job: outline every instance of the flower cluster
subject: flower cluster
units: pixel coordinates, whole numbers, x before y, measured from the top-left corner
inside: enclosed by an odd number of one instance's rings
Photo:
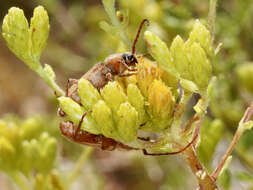
[[[10,8],[8,13],[5,17],[3,21],[2,30],[2,34],[7,43],[7,45],[12,52],[28,66],[34,71],[42,78],[44,79],[49,86],[55,90],[57,94],[61,95],[65,93],[56,85],[55,80],[55,74],[53,70],[50,65],[46,64],[43,67],[40,63],[40,56],[45,47],[46,46],[50,28],[48,14],[42,6],[38,6],[38,7],[34,9],[33,16],[30,22],[30,27],[24,14],[23,10],[15,7]]]
[[[37,172],[46,173],[52,169],[54,164],[56,153],[56,140],[47,133],[42,131],[43,130],[39,123],[41,122],[37,118],[32,118],[24,121],[20,121],[19,123],[9,121],[1,120],[0,123],[0,168],[8,172],[9,171],[13,170],[13,168],[22,172],[25,176],[29,176],[29,175],[32,170],[36,170]]]
[[[56,139],[48,134],[47,132],[43,132],[43,122],[41,122],[41,119],[35,118],[30,118],[25,120],[21,120],[17,119],[10,117],[12,118],[8,118],[0,120],[0,170],[4,171],[7,175],[11,177],[20,187],[25,189],[26,184],[22,181],[25,176],[28,180],[32,175],[36,175],[36,180],[32,183],[34,183],[34,187],[39,186],[43,187],[47,186],[52,183],[49,178],[53,174],[52,170],[54,167],[56,156],[56,150],[57,146]],[[41,186],[41,180],[42,180],[45,185]],[[34,189],[40,189],[39,187]]]
[[[95,135],[102,135],[135,148],[151,148],[137,138],[144,132],[149,132],[148,137],[153,132],[170,139],[167,143],[176,139],[181,139],[181,146],[186,145],[191,135],[185,136],[180,133],[180,125],[184,107],[192,93],[196,92],[200,94],[204,97],[207,97],[207,91],[211,76],[212,68],[208,56],[212,56],[211,39],[209,31],[197,19],[189,38],[185,43],[179,35],[174,39],[170,48],[167,47],[165,43],[154,34],[148,31],[145,34],[145,39],[147,43],[151,54],[157,61],[153,61],[138,55],[137,74],[129,77],[116,77],[115,81],[110,82],[99,91],[85,78],[81,78],[78,82],[78,93],[81,104],[68,97],[63,96],[58,98],[60,106],[67,116],[64,120],[73,122],[76,127],[85,113],[87,113],[82,123],[81,129]],[[194,109],[201,117],[205,112],[207,103],[202,99]],[[152,149],[157,149],[157,147],[164,146],[164,140],[162,144],[158,143]],[[178,83],[182,84],[182,89],[178,89]],[[172,129],[177,128],[177,133]],[[176,107],[176,101],[180,102]],[[180,95],[180,91],[184,91]],[[166,151],[173,151],[169,149]]]

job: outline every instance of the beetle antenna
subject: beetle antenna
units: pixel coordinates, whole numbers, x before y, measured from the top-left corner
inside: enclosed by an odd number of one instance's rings
[[[148,19],[144,19],[141,23],[139,28],[135,39],[132,47],[132,54],[135,54],[136,48],[135,47],[137,42],[142,29],[145,22],[146,22],[148,27],[149,23],[149,20]]]
[[[196,127],[195,132],[194,130],[194,135],[192,139],[186,146],[179,150],[175,152],[159,153],[148,153],[146,149],[142,149],[144,155],[155,156],[171,155],[179,154],[183,152],[191,146],[195,144],[196,141],[199,136],[201,124],[202,124],[202,120],[200,120]]]

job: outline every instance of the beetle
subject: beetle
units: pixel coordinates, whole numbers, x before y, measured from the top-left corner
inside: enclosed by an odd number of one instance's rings
[[[93,66],[89,71],[84,74],[81,78],[85,78],[87,80],[96,88],[100,91],[109,81],[114,81],[115,76],[124,77],[130,76],[136,74],[137,72],[136,68],[135,67],[138,62],[136,54],[136,44],[139,38],[142,29],[144,24],[147,23],[148,26],[149,24],[149,20],[145,19],[141,22],[141,23],[132,47],[132,52],[127,52],[123,53],[113,54],[107,57],[104,61],[104,63],[99,63]],[[80,103],[80,99],[77,92],[78,86],[78,80],[74,79],[69,79],[67,83],[66,92],[66,96],[70,97],[77,102]],[[129,71],[126,74],[125,71]]]
[[[60,128],[61,132],[64,136],[70,140],[80,144],[91,146],[102,149],[103,150],[112,151],[116,149],[128,150],[132,150],[136,148],[134,148],[130,147],[114,140],[115,139],[108,138],[100,134],[101,135],[95,135],[90,133],[83,130],[80,130],[76,132],[76,127],[72,122],[66,121],[68,122],[61,122],[60,124]]]
[[[84,118],[86,116],[87,112],[82,116],[82,117],[77,127],[71,122],[69,121],[60,123],[60,130],[63,136],[70,140],[80,144],[91,146],[102,149],[103,150],[112,151],[116,149],[125,150],[142,150],[142,151],[144,155],[155,156],[172,155],[179,154],[183,152],[190,147],[194,145],[199,135],[201,122],[199,122],[199,123],[195,129],[194,134],[191,141],[184,147],[178,150],[178,151],[163,153],[150,153],[145,149],[140,149],[131,147],[119,142],[114,140],[115,139],[108,138],[100,134],[101,135],[95,135],[80,129]],[[145,139],[146,138],[137,138],[145,141],[149,141],[149,138]]]

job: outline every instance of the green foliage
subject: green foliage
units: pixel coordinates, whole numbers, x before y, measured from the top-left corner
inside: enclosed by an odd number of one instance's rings
[[[32,68],[36,68],[36,64],[33,64],[32,57],[30,56],[29,47],[30,36],[28,23],[24,15],[23,10],[14,7],[14,8],[9,9],[9,13],[5,16],[2,27],[3,35],[7,42],[9,49],[21,59],[27,62],[30,67]]]
[[[53,169],[56,155],[56,139],[45,132],[43,132],[39,125],[39,120],[33,119],[28,119],[19,124],[13,122],[1,121],[1,132],[0,136],[1,148],[1,155],[0,168],[8,173],[14,170],[21,171],[24,175],[28,176],[34,170],[35,170],[41,173],[48,173]]]
[[[78,84],[78,94],[79,94],[81,98],[81,102],[82,104],[86,109],[87,110],[91,110],[96,103],[101,99],[99,93],[90,83],[90,82],[84,79],[81,79]]]
[[[134,107],[133,107],[127,102],[121,104],[117,113],[118,117],[119,117],[118,126],[119,135],[122,137],[123,141],[127,142],[132,141],[136,139],[139,126],[138,125],[139,121],[138,123],[138,114]]]
[[[103,5],[106,12],[111,21],[112,25],[109,24],[105,21],[100,22],[100,27],[109,34],[114,35],[118,37],[118,39],[121,39],[126,47],[129,48],[131,47],[131,44],[129,39],[125,32],[125,27],[126,29],[127,23],[126,18],[122,17],[125,22],[121,23],[117,15],[115,8],[115,0],[102,0]],[[119,14],[121,15],[120,12]]]
[[[15,7],[11,8],[6,16],[5,16],[2,27],[2,34],[6,41],[9,48],[15,55],[29,66],[33,70],[39,74],[52,89],[56,91],[57,94],[62,95],[65,93],[59,88],[55,82],[55,76],[54,72],[51,67],[52,66],[46,65],[43,67],[40,63],[40,56],[45,47],[48,38],[49,30],[49,19],[47,13],[43,7],[39,6],[34,9],[33,18],[32,16],[30,25],[29,27],[28,22],[24,15],[23,10]]]
[[[223,187],[224,190],[229,190],[231,188],[232,176],[231,172],[227,169],[226,169],[219,178],[218,182],[221,187]]]
[[[60,107],[62,108],[65,113],[67,113],[69,119],[74,122],[75,125],[77,126],[83,115],[86,111],[86,110],[73,100],[71,98],[67,97],[60,97],[59,99],[58,97]],[[81,128],[85,130],[94,134],[98,134],[99,132],[97,128],[94,119],[89,115],[91,114],[87,114],[87,115],[84,119]]]
[[[253,64],[251,63],[248,63],[240,65],[236,68],[236,73],[240,83],[241,84],[243,88],[245,88],[248,92],[253,93],[253,86],[251,80],[252,82],[253,72]]]
[[[7,15],[5,16],[2,27],[3,36],[6,41],[8,46],[14,54],[28,65],[31,69],[36,70],[40,67],[39,62],[40,55],[45,47],[48,36],[49,30],[49,21],[47,13],[43,7],[38,7],[34,10],[34,14],[31,20],[31,24],[29,28],[28,22],[24,15],[23,10],[14,7],[9,10]]]
[[[159,66],[170,74],[178,79],[182,81],[182,86],[186,89],[193,92],[198,92],[202,93],[207,87],[211,78],[212,68],[211,64],[207,57],[207,54],[211,55],[212,50],[211,37],[209,31],[197,20],[191,32],[188,40],[184,43],[180,36],[177,36],[173,41],[171,46],[170,51],[164,42],[160,40],[157,36],[149,31],[145,33],[145,39],[147,42],[151,55],[156,59],[159,64]]]
[[[26,177],[28,179],[32,176],[35,171],[36,175],[36,178],[48,178],[48,180],[44,180],[44,187],[51,189],[53,189],[52,181],[49,179],[55,167],[57,144],[57,140],[46,132],[43,132],[43,123],[40,119],[36,118],[30,118],[23,121],[22,120],[12,121],[9,119],[0,120],[1,125],[0,132],[0,170],[4,171],[8,175],[22,188],[25,189],[26,185],[22,182],[22,178]],[[36,190],[38,180],[33,184]],[[48,188],[51,186],[52,188]]]
[[[223,136],[224,129],[224,125],[221,120],[216,120],[212,121],[206,118],[203,123],[202,125],[201,132],[201,137],[200,144],[198,148],[198,156],[202,163],[204,163],[207,168],[210,168],[210,165],[217,145]]]

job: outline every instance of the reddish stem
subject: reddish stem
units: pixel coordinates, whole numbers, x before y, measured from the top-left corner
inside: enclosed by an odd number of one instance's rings
[[[235,146],[238,142],[242,134],[240,130],[240,127],[238,127],[236,132],[231,143],[223,157],[221,161],[213,173],[212,176],[214,180],[218,180],[217,179],[224,166],[226,162],[226,161],[232,152]],[[251,105],[246,111],[245,115],[244,113],[244,117],[242,121],[244,123],[245,123],[250,120],[250,119],[253,114],[253,105]]]
[[[184,159],[187,161],[193,173],[197,178],[198,180],[199,186],[198,190],[218,190],[218,188],[216,184],[214,179],[210,176],[199,160],[194,147],[193,145],[187,149],[183,154]]]

